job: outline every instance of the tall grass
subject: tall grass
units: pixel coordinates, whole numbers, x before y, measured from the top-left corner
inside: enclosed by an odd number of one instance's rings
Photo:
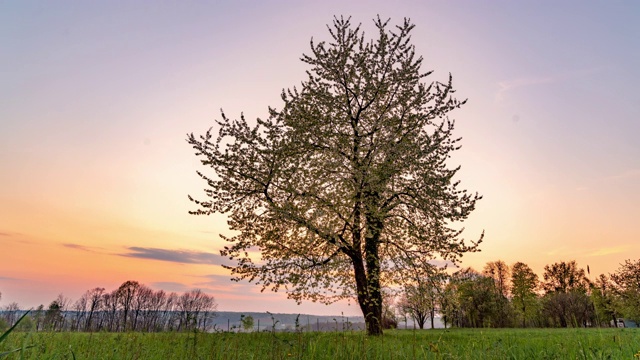
[[[4,342],[0,346],[16,349],[26,342],[37,346],[7,355],[28,359],[261,359],[632,359],[640,357],[640,329],[463,329],[441,330],[403,330],[387,331],[384,336],[372,338],[361,332],[349,332],[315,333],[311,332],[285,333],[264,332],[256,333],[56,333],[15,333]]]
[[[0,345],[5,342],[8,337],[16,328],[19,324],[28,314],[31,310],[28,310],[6,331],[0,336]],[[0,358],[6,357],[11,354],[16,352],[23,351],[28,348],[33,346],[27,346],[24,341],[20,348],[15,348],[11,350],[0,351]]]

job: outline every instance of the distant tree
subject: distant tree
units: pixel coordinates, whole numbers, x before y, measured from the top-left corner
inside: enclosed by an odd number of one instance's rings
[[[589,289],[590,283],[586,276],[584,269],[578,267],[576,261],[575,260],[568,262],[561,262],[550,265],[545,265],[544,270],[544,281],[542,285],[546,293],[559,292],[566,293],[575,290],[587,291]]]
[[[83,296],[87,299],[88,311],[87,320],[85,324],[85,331],[90,331],[92,328],[92,322],[94,319],[94,314],[100,309],[103,296],[105,289],[103,288],[97,287],[87,291]]]
[[[3,317],[9,325],[10,326],[12,326],[17,320],[19,316],[18,317],[19,306],[16,302],[12,302],[5,306],[2,313]]]
[[[582,327],[591,326],[595,321],[595,310],[592,302],[588,294],[581,290],[573,290],[568,292],[555,292],[546,294],[542,300],[542,310],[549,320],[551,326],[570,327]]]
[[[161,326],[162,312],[164,306],[167,301],[167,294],[163,290],[159,290],[152,293],[150,298],[148,302],[148,306],[146,310],[144,315],[144,319],[145,319],[143,328],[147,331],[157,331],[164,328]]]
[[[611,280],[614,285],[615,290],[620,298],[621,308],[622,315],[640,324],[640,259],[635,261],[627,260],[620,266],[616,272],[610,275]]]
[[[254,319],[251,315],[245,316],[243,313],[241,316],[241,321],[244,331],[249,332],[253,330],[254,326]]]
[[[61,330],[63,329],[63,323],[64,319],[62,314],[64,305],[57,300],[52,301],[48,307],[45,313],[44,325],[45,329],[52,331]]]
[[[136,281],[125,281],[117,290],[117,303],[122,311],[122,322],[123,330],[127,331],[129,323],[133,324],[133,321],[129,321],[130,319],[130,313],[135,301],[138,292],[140,288],[140,284]]]
[[[382,323],[383,329],[390,329],[398,327],[398,320],[396,312],[396,294],[394,290],[388,289],[382,289]]]
[[[601,273],[596,280],[591,293],[591,297],[595,307],[597,320],[600,326],[602,324],[608,325],[612,320],[615,325],[619,314],[619,299],[613,285],[608,277]]]
[[[508,266],[505,262],[501,260],[496,260],[498,261],[487,262],[483,270],[483,275],[487,276],[493,279],[497,293],[506,299],[509,295],[509,290],[510,270]]]
[[[510,270],[508,265],[503,260],[498,260],[496,261],[488,262],[483,269],[483,275],[492,279],[494,283],[494,288],[497,296],[495,300],[496,310],[496,315],[494,321],[494,326],[501,327],[509,327],[513,325],[512,321],[514,316],[512,306],[509,300],[509,294]]]
[[[453,324],[459,317],[460,312],[460,308],[457,290],[458,281],[452,281],[450,277],[445,283],[442,292],[438,296],[438,302],[442,319],[443,324],[446,329],[448,324]]]
[[[403,312],[410,315],[419,328],[423,329],[427,319],[431,319],[431,328],[434,328],[434,320],[440,297],[446,283],[447,275],[444,269],[425,263],[407,272],[413,276],[405,282],[404,288],[398,305]]]
[[[74,302],[72,308],[75,314],[72,320],[71,330],[78,331],[86,326],[86,321],[88,301],[87,297],[83,295],[79,299]]]
[[[574,260],[570,262],[563,262],[546,265],[544,269],[544,281],[542,285],[546,293],[543,299],[543,310],[552,323],[561,327],[576,326],[587,326],[595,321],[595,309],[588,294],[591,287],[591,283],[586,276],[584,269],[578,268],[577,264]]]
[[[499,318],[498,303],[501,299],[499,294],[495,291],[495,287],[493,279],[478,272],[468,267],[453,274],[451,281],[454,286],[456,300],[452,303],[458,307],[449,312],[454,324],[460,327],[492,327],[501,326],[503,319]]]
[[[27,315],[19,322],[16,328],[16,330],[25,332],[29,332],[35,330],[36,328],[36,323],[34,319],[33,315]]]
[[[399,268],[415,259],[439,257],[456,262],[463,253],[476,250],[478,241],[468,245],[451,225],[468,217],[481,197],[462,190],[453,178],[460,167],[448,168],[447,162],[452,152],[459,148],[459,138],[453,137],[454,123],[446,115],[464,103],[454,99],[452,81],[423,83],[430,72],[421,72],[422,58],[416,55],[409,36],[414,26],[408,19],[391,31],[387,21],[375,20],[378,38],[373,41],[366,40],[359,26],[353,28],[349,19],[336,18],[330,28],[331,42],[311,43],[311,55],[304,55],[301,60],[312,67],[300,89],[282,91],[283,110],[269,109],[269,117],[253,127],[244,119],[230,121],[223,112],[217,136],[210,131],[199,137],[190,134],[187,139],[202,159],[202,164],[213,168],[213,177],[197,172],[207,183],[206,200],[192,200],[200,207],[194,214],[227,213],[230,227],[237,235],[224,239],[232,243],[221,251],[221,255],[237,260],[237,265],[230,267],[236,279],[248,279],[276,291],[283,287],[291,298],[299,301],[306,299],[328,303],[341,299],[355,297],[364,316],[368,335],[381,335],[382,300],[381,287],[385,281],[394,282]],[[255,262],[248,253],[249,249],[261,252],[261,262]]]
[[[181,319],[181,315],[178,306],[179,301],[180,297],[177,293],[171,291],[167,296],[163,309],[163,329],[172,330],[176,330],[176,327],[179,326]]]
[[[130,323],[131,321],[130,329],[136,331],[140,330],[140,319],[144,311],[149,305],[153,292],[153,290],[144,284],[140,284],[131,303],[131,316]]]
[[[35,330],[38,331],[43,330],[44,324],[44,318],[45,314],[44,310],[44,306],[45,305],[41,304],[32,312],[32,316],[34,320],[35,324]]]
[[[205,330],[206,323],[201,322],[203,315],[209,315],[208,312],[215,310],[216,306],[214,298],[206,294],[199,289],[196,289],[183,293],[178,299],[177,305],[181,315],[180,320],[179,330],[191,330],[196,329],[199,327],[203,330]]]
[[[120,301],[119,300],[119,294],[118,289],[113,290],[113,291],[103,294],[101,303],[102,305],[104,319],[105,320],[101,321],[101,326],[98,328],[102,328],[102,321],[106,327],[108,331],[113,332],[118,331],[119,324],[118,311]]]
[[[527,327],[527,320],[532,319],[538,304],[538,295],[536,291],[539,286],[538,277],[529,266],[521,262],[517,262],[512,266],[511,275],[511,291],[513,305],[522,321],[521,323],[522,327]]]
[[[408,314],[415,324],[417,324],[419,329],[423,329],[431,309],[431,302],[425,297],[421,296],[426,290],[421,288],[419,285],[406,285],[403,293],[402,293],[398,302],[398,307],[403,314]]]

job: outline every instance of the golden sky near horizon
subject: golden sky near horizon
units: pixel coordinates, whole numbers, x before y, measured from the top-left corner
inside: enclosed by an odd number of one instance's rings
[[[227,233],[225,216],[197,217],[186,213],[194,209],[186,194],[201,197],[204,185],[194,172],[202,167],[185,140],[187,132],[204,133],[219,117],[220,107],[233,119],[243,113],[250,119],[266,115],[267,106],[280,106],[280,90],[300,84],[306,67],[297,59],[309,50],[309,39],[327,39],[326,25],[337,14],[350,15],[372,35],[370,20],[378,14],[398,23],[408,15],[416,25],[412,40],[424,60],[423,70],[436,70],[431,79],[444,81],[451,71],[458,97],[470,100],[461,110],[452,113],[463,148],[451,159],[451,165],[463,165],[459,174],[463,187],[485,196],[466,223],[465,238],[474,239],[485,230],[481,252],[464,256],[462,265],[481,269],[487,261],[526,262],[538,273],[552,262],[576,260],[581,267],[589,265],[593,275],[612,272],[626,259],[637,259],[640,252],[638,225],[640,214],[640,97],[637,86],[640,81],[640,6],[631,1],[608,4],[589,2],[555,4],[499,1],[489,3],[429,1],[325,3],[278,1],[260,3],[240,2],[180,5],[88,3],[65,1],[58,3],[0,3],[0,69],[0,147],[0,307],[16,300],[23,308],[50,303],[60,292],[74,300],[88,289],[98,286],[111,290],[128,280],[136,280],[157,289],[184,291],[198,286],[216,297],[220,310],[289,312],[358,315],[357,306],[340,304],[330,307],[308,303],[296,306],[294,302],[250,284],[230,282],[218,252],[224,244],[216,234]]]

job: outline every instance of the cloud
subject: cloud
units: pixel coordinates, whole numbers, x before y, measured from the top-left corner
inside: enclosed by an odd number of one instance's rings
[[[104,250],[102,248],[94,247],[90,247],[78,244],[70,243],[63,243],[62,246],[69,248],[88,252],[92,252],[97,253],[95,252],[100,252],[100,250]]]
[[[183,292],[187,291],[189,287],[185,284],[180,283],[176,282],[155,282],[150,284],[154,288],[161,289],[166,291],[177,292]]]
[[[21,279],[8,277],[0,276],[0,281],[21,281]]]
[[[550,256],[554,256],[563,255],[567,253],[567,249],[569,249],[565,246],[561,246],[561,247],[549,250],[546,253],[546,255]]]
[[[576,69],[559,74],[535,77],[523,77],[510,80],[501,81],[498,83],[499,89],[494,99],[498,102],[503,101],[506,93],[519,88],[552,83],[569,79],[582,77],[591,75],[600,72],[605,68],[595,67],[594,68]]]
[[[515,89],[536,85],[543,84],[551,83],[556,81],[558,79],[551,76],[546,77],[530,78],[519,78],[512,80],[502,81],[498,83],[499,89],[495,97],[495,101],[499,102],[503,101],[506,93]]]
[[[186,250],[174,250],[154,248],[134,247],[127,247],[130,252],[123,254],[118,254],[121,256],[137,258],[172,262],[190,264],[206,264],[219,265],[224,262],[225,258],[217,254],[205,252],[201,252]]]
[[[261,293],[262,285],[253,284],[246,281],[232,281],[230,275],[208,274],[210,275],[203,275],[197,277],[206,279],[206,281],[196,282],[194,285],[206,287],[219,293],[240,294]]]
[[[604,256],[621,253],[628,252],[629,247],[625,245],[620,245],[616,246],[606,247],[594,249],[580,249],[565,247],[565,246],[557,248],[547,252],[547,255],[552,256],[582,256],[593,257]]]
[[[640,179],[640,169],[630,169],[623,172],[613,175],[606,177],[605,180],[621,180]]]
[[[598,249],[587,254],[587,256],[597,257],[598,256],[603,256],[621,253],[629,251],[628,250],[628,246],[616,246],[612,247],[607,247]]]
[[[0,236],[5,236],[9,237],[12,236],[10,233],[0,232]]]

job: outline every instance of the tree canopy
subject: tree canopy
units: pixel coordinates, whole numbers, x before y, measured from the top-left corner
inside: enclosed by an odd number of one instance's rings
[[[310,67],[300,87],[282,91],[282,109],[270,108],[268,117],[252,125],[243,117],[231,121],[223,112],[215,137],[211,129],[201,136],[189,134],[187,139],[204,165],[213,169],[213,175],[197,172],[208,184],[203,201],[188,197],[200,207],[193,214],[226,213],[229,226],[238,235],[223,238],[230,243],[220,253],[236,261],[230,268],[236,279],[248,279],[273,290],[284,289],[290,298],[300,301],[306,299],[328,303],[345,298],[356,298],[365,318],[368,334],[381,334],[381,282],[402,283],[404,271],[427,259],[440,258],[456,263],[464,252],[475,251],[482,237],[467,244],[461,237],[462,230],[452,225],[469,217],[481,196],[462,189],[454,178],[460,167],[450,167],[447,162],[461,140],[453,136],[454,122],[446,114],[465,103],[454,98],[451,74],[446,82],[426,81],[432,72],[421,72],[423,59],[416,54],[410,35],[414,25],[407,19],[395,28],[379,18],[374,20],[377,38],[367,41],[360,25],[352,26],[350,19],[335,18],[329,29],[330,41],[310,42],[311,52],[300,59]]]

